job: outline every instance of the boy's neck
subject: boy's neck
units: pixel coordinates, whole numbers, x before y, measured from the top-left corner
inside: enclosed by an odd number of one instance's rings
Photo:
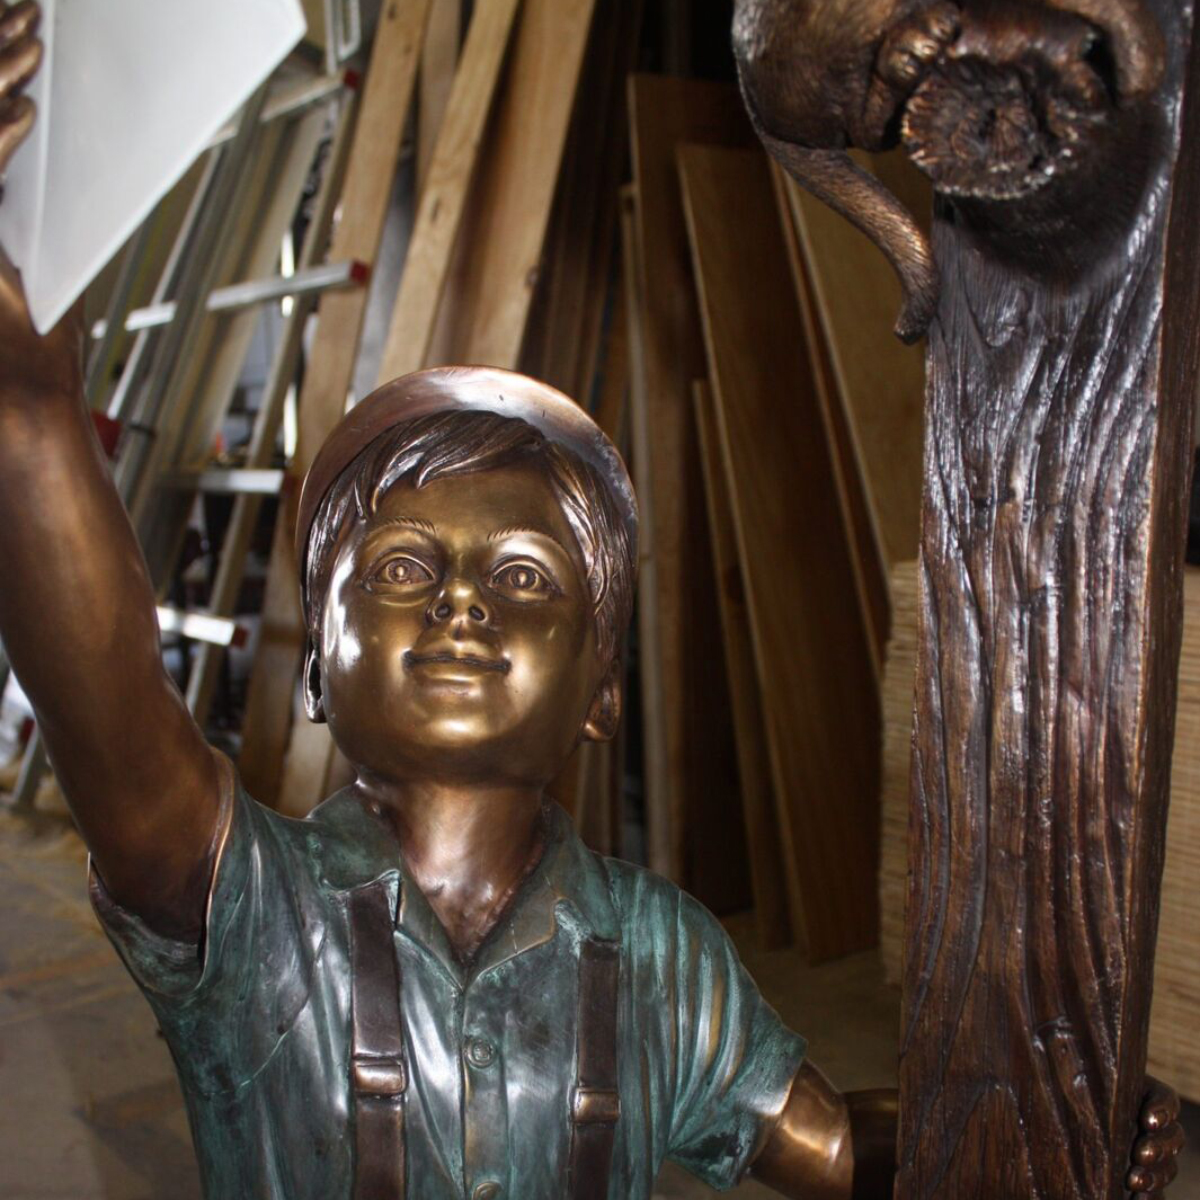
[[[434,781],[382,782],[360,775],[356,789],[390,824],[398,840],[408,876],[419,887],[444,928],[460,960],[469,962],[540,858],[543,846],[542,821],[543,794],[541,788],[458,785]]]

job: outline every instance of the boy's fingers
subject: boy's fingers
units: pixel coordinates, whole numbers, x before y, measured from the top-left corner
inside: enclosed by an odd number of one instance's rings
[[[1165,1168],[1154,1169],[1142,1167],[1129,1172],[1125,1182],[1132,1195],[1142,1200],[1153,1200],[1166,1194],[1165,1190],[1174,1178],[1177,1170],[1173,1163],[1170,1171]]]
[[[1148,1090],[1142,1106],[1141,1115],[1141,1124],[1144,1129],[1155,1131],[1163,1128],[1177,1119],[1180,1109],[1180,1103],[1178,1095],[1174,1089],[1152,1077],[1147,1077]]]
[[[43,52],[43,45],[39,38],[18,43],[18,44],[0,52],[0,100],[7,101],[12,100],[31,80],[41,63]]]
[[[1183,1129],[1177,1122],[1173,1122],[1161,1131],[1141,1136],[1135,1146],[1133,1157],[1135,1164],[1149,1165],[1175,1157],[1183,1147],[1185,1140]]]
[[[28,134],[36,118],[36,106],[30,98],[23,96],[14,103],[9,114],[0,124],[0,176],[2,176],[12,155]]]
[[[23,2],[13,5],[0,13],[0,50],[4,50],[15,43],[31,35],[40,23],[41,13],[39,5],[30,0],[23,0]]]

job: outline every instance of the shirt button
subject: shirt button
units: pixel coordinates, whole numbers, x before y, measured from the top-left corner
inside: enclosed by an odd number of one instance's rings
[[[471,1065],[478,1068],[487,1068],[495,1061],[496,1053],[494,1045],[485,1038],[475,1037],[468,1040],[466,1048],[466,1056]],[[499,1194],[490,1192],[483,1199]],[[489,1187],[498,1185],[487,1184],[480,1186]]]
[[[502,1189],[500,1184],[494,1181],[490,1181],[481,1184],[476,1187],[473,1193],[473,1200],[498,1200],[501,1194]]]

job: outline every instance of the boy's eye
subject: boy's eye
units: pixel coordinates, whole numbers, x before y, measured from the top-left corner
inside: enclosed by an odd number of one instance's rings
[[[396,585],[411,585],[432,582],[433,574],[422,564],[409,556],[392,556],[377,566],[372,576],[372,581],[382,583]]]
[[[492,586],[506,592],[513,593],[523,596],[533,596],[549,594],[556,590],[552,581],[538,569],[526,563],[515,563],[503,567],[494,573],[492,580]]]

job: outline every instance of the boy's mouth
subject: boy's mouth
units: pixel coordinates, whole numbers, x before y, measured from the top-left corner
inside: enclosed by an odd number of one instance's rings
[[[409,651],[404,654],[404,664],[407,669],[438,665],[447,665],[456,668],[481,670],[507,674],[512,666],[506,659],[486,658],[475,654],[444,651],[420,654]]]

